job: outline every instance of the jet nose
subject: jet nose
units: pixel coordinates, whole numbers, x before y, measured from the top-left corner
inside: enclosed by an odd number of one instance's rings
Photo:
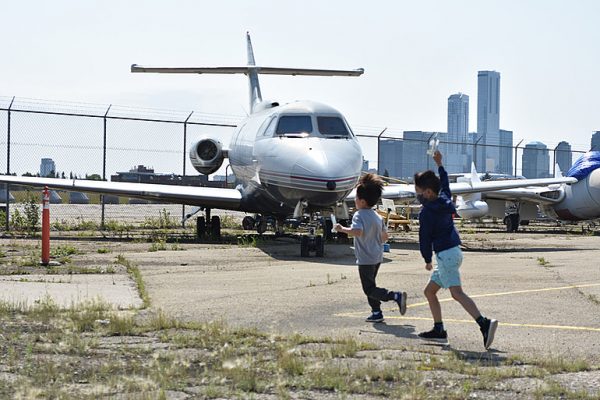
[[[348,161],[321,151],[313,151],[309,154],[296,162],[292,170],[292,181],[308,189],[334,191],[343,191],[352,189],[360,172],[348,165]]]

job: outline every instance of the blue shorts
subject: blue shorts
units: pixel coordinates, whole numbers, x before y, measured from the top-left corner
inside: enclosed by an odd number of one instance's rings
[[[459,269],[462,263],[463,256],[459,246],[456,246],[449,249],[436,253],[436,257],[437,263],[431,276],[430,280],[443,288],[447,288],[455,286],[461,286],[461,283]]]

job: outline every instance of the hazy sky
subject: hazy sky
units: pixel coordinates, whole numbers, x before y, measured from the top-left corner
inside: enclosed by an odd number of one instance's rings
[[[551,146],[565,139],[578,149],[588,150],[592,132],[600,129],[600,23],[600,2],[595,0],[409,1],[220,1],[111,1],[5,1],[1,13],[0,96],[9,96],[199,111],[242,116],[248,107],[246,76],[233,76],[130,74],[130,63],[153,66],[225,66],[246,64],[245,31],[252,35],[257,64],[268,66],[345,68],[365,68],[362,78],[293,77],[261,76],[263,97],[284,102],[299,99],[312,99],[332,105],[343,112],[353,127],[388,128],[393,133],[405,130],[447,131],[447,96],[460,91],[470,96],[470,131],[476,131],[477,70],[495,70],[501,73],[500,128],[514,131],[515,141],[537,139]],[[374,147],[366,145],[367,158],[374,160]]]

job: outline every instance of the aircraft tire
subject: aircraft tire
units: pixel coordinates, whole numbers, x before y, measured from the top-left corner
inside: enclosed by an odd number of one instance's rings
[[[205,217],[198,217],[197,220],[196,233],[197,231],[197,237],[200,238],[204,237],[206,234],[206,222]]]
[[[245,216],[242,221],[242,226],[244,230],[253,230],[255,227],[256,222],[254,218],[250,216]]]
[[[518,231],[519,223],[519,214],[509,214],[506,218],[506,231],[510,233],[515,233]]]
[[[256,228],[256,229],[259,234],[263,234],[267,229],[267,222],[265,217],[262,217]]]
[[[315,237],[316,256],[319,257],[323,257],[324,255],[325,240],[324,239],[322,236],[319,235]]]
[[[309,257],[309,238],[306,236],[302,236],[301,239],[301,251],[300,253],[301,257]]]
[[[221,224],[220,217],[218,216],[212,216],[211,221],[210,232],[211,230],[211,237],[214,239],[220,239],[221,237]]]

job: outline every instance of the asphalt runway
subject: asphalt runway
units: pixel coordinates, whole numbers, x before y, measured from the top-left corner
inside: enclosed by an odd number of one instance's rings
[[[190,245],[185,251],[135,252],[126,255],[140,267],[153,307],[163,309],[171,316],[190,321],[206,321],[221,320],[235,326],[252,327],[272,333],[297,333],[320,337],[349,337],[391,348],[413,347],[440,348],[418,338],[416,333],[431,328],[432,322],[428,306],[422,291],[429,277],[419,254],[416,233],[397,236],[380,270],[378,284],[389,289],[408,291],[409,302],[407,315],[401,317],[395,304],[384,303],[385,323],[370,324],[363,321],[370,311],[361,288],[352,250],[349,245],[328,245],[325,258],[300,259],[298,242],[289,238],[259,242],[256,247],[216,245]],[[499,233],[462,234],[467,249],[461,270],[464,291],[471,295],[484,315],[501,321],[491,351],[499,357],[513,356],[583,358],[596,362],[600,361],[600,238],[595,236],[530,233],[513,234]],[[445,325],[449,335],[449,348],[475,355],[485,353],[478,327],[448,292],[441,290],[440,295]]]

